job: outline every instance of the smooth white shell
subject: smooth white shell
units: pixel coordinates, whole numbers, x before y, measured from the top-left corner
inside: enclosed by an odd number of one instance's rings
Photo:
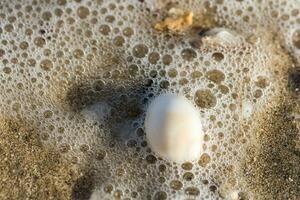
[[[205,35],[202,41],[207,44],[219,44],[228,46],[229,45],[236,45],[241,42],[239,37],[237,37],[236,33],[231,30],[230,30],[223,28],[213,28],[205,33],[204,35]]]
[[[199,158],[201,151],[203,139],[203,130],[198,111],[187,99],[169,94],[159,96],[151,103],[147,111],[145,125],[146,136],[151,149],[158,155],[168,160],[176,162],[192,161]]]

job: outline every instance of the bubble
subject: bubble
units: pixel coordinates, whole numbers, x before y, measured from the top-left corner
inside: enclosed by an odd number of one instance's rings
[[[206,77],[213,82],[217,84],[219,84],[223,81],[225,80],[225,76],[224,73],[219,70],[211,70],[206,73]]]
[[[194,73],[193,71],[191,75],[193,79],[198,79],[202,76],[204,75],[199,71],[194,71]]]
[[[77,14],[79,17],[79,18],[83,19],[87,18],[87,17],[90,13],[89,9],[83,6],[80,6],[77,10]]]
[[[85,71],[84,70],[83,66],[80,65],[76,65],[75,67],[75,71],[77,74],[81,74]]]
[[[224,0],[216,0],[216,3],[219,4],[223,4]]]
[[[82,144],[80,147],[80,151],[84,153],[85,153],[89,150],[89,146],[85,144]]]
[[[63,153],[68,153],[70,150],[71,149],[69,144],[64,143],[60,145],[60,152]]]
[[[25,30],[25,34],[28,35],[32,35],[33,31],[29,28]]]
[[[195,196],[199,196],[200,192],[198,188],[194,187],[188,187],[185,189],[185,193],[186,195]]]
[[[214,54],[213,52],[212,57],[215,61],[220,62],[224,59],[224,55],[222,53],[218,52],[215,53]]]
[[[131,64],[133,65],[129,65],[128,68],[129,74],[134,77],[135,76],[138,74],[139,68],[137,65]]]
[[[212,192],[216,192],[217,188],[216,186],[212,185],[213,186],[209,186],[209,190]]]
[[[123,46],[123,45],[125,41],[123,37],[121,36],[116,36],[113,41],[115,45],[119,47]]]
[[[134,140],[132,139],[127,141],[127,146],[131,148],[137,146],[137,142]]]
[[[294,67],[296,68],[292,68],[289,72],[288,77],[288,84],[289,88],[293,91],[297,93],[299,91],[300,85],[300,71],[298,67]]]
[[[134,46],[132,52],[134,56],[138,58],[142,58],[145,57],[148,52],[148,47],[146,45],[142,44],[138,44]]]
[[[43,114],[45,119],[46,118],[51,118],[53,116],[53,112],[50,110],[45,111]]]
[[[151,52],[148,57],[148,61],[152,64],[156,64],[160,58],[160,57],[159,53],[155,52]]]
[[[229,108],[231,111],[235,111],[237,108],[238,107],[234,104],[230,104],[229,107]]]
[[[93,87],[95,91],[102,91],[104,88],[105,84],[103,80],[97,80],[93,83]]]
[[[166,200],[167,198],[168,197],[166,192],[162,191],[157,191],[159,192],[156,192],[153,198],[155,200]]]
[[[17,112],[22,108],[20,107],[22,107],[20,103],[13,103],[12,105],[12,109]]]
[[[57,8],[57,10],[56,8],[54,12],[56,16],[61,17],[63,13],[63,11],[61,9]]]
[[[78,59],[81,59],[79,58],[83,57],[84,53],[83,51],[79,49],[75,49],[73,52],[74,57]]]
[[[133,198],[137,198],[138,197],[138,193],[134,191],[131,193],[131,197]]]
[[[129,27],[127,27],[123,29],[123,32],[124,36],[129,37],[131,37],[134,33],[133,29]]]
[[[103,34],[104,35],[109,35],[109,34],[111,30],[111,28],[107,25],[100,25],[99,30],[99,32]]]
[[[142,128],[138,128],[136,131],[137,136],[141,137],[145,135],[145,133],[143,129]]]
[[[151,155],[147,155],[146,158],[147,163],[152,164],[156,163],[157,159],[155,156]]]
[[[96,157],[97,160],[99,161],[103,160],[106,156],[106,152],[103,150],[97,150]]]
[[[259,90],[255,90],[254,95],[255,98],[259,98],[263,95],[262,91],[258,89]]]
[[[170,183],[170,188],[176,190],[180,190],[183,186],[182,182],[178,180],[172,180]]]
[[[201,167],[205,167],[209,164],[211,160],[210,156],[206,153],[203,153],[200,158],[198,162],[198,163]]]
[[[165,183],[166,179],[163,177],[159,177],[158,180],[158,182],[162,184]]]
[[[170,85],[169,81],[165,80],[161,81],[159,85],[160,85],[160,88],[165,89],[167,89]]]
[[[52,16],[51,12],[47,11],[42,14],[42,19],[46,21],[49,21],[50,20]]]
[[[125,174],[125,170],[121,168],[117,168],[119,169],[116,169],[116,175],[119,176],[119,177],[124,175]]]
[[[21,42],[19,46],[20,46],[20,48],[24,50],[28,48],[29,46],[29,45],[26,41],[22,41],[24,42]]]
[[[193,164],[189,162],[186,162],[181,165],[182,169],[187,170],[192,170],[193,166]]]
[[[113,23],[115,21],[115,17],[111,15],[107,15],[109,16],[106,16],[105,21],[109,23]]]
[[[162,165],[158,165],[160,166],[158,167],[160,172],[165,172],[167,168],[164,164],[160,164]]]
[[[49,71],[53,68],[53,64],[51,60],[47,59],[45,59],[41,61],[40,64],[41,69],[46,70],[44,71]]]
[[[182,78],[179,80],[179,84],[182,86],[187,85],[189,83],[188,79],[184,78]]]
[[[7,67],[5,67],[4,66],[3,71],[5,74],[10,74],[12,72],[11,68]]]
[[[178,73],[176,69],[174,68],[170,69],[168,71],[168,76],[172,78],[175,78],[176,77]]]
[[[181,55],[184,60],[189,61],[193,61],[197,56],[197,54],[193,49],[189,48],[187,49],[182,50]]]
[[[172,63],[172,59],[173,60],[171,55],[164,55],[162,58],[162,60],[163,64],[168,65],[170,65]]]
[[[197,90],[194,97],[194,100],[197,106],[199,106],[201,108],[211,108],[217,105],[217,101],[216,97],[212,94],[210,90]]]
[[[60,133],[64,133],[64,129],[65,131],[64,127],[58,127],[58,132]]]
[[[57,4],[60,5],[64,5],[68,2],[65,0],[57,0]]]
[[[261,76],[260,76],[258,77],[257,78],[257,79],[255,83],[256,86],[261,88],[265,88],[269,85],[268,82],[265,77]]]
[[[2,49],[0,49],[0,57],[4,57],[3,56],[5,53],[6,52]]]
[[[191,181],[194,177],[194,174],[190,172],[187,172],[183,174],[183,179],[187,181]]]
[[[39,47],[43,47],[45,44],[46,43],[44,38],[40,37],[36,37],[34,40],[34,44]]]
[[[111,193],[113,190],[113,185],[109,184],[104,187],[104,192],[109,193]]]
[[[13,25],[12,24],[8,24],[4,26],[4,30],[8,32],[12,32],[14,29]]]

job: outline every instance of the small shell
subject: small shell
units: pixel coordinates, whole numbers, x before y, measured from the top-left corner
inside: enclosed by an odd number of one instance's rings
[[[202,37],[202,41],[203,43],[212,44],[218,44],[222,45],[229,46],[235,45],[241,42],[241,40],[236,33],[230,30],[223,28],[215,28],[205,32],[203,39]]]
[[[198,159],[200,156],[203,138],[203,130],[198,111],[187,99],[173,95],[161,95],[155,99],[150,105],[146,114],[145,129],[148,142],[152,150],[159,156],[171,161],[178,162],[190,161]]]

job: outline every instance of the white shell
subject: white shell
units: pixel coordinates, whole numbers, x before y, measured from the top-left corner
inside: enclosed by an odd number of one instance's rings
[[[187,99],[169,94],[159,96],[151,103],[147,111],[145,125],[146,136],[151,149],[159,156],[168,160],[176,162],[192,161],[198,159],[201,152],[203,141],[203,130],[198,111]]]
[[[236,33],[231,30],[230,30],[223,28],[213,28],[205,33],[204,35],[205,35],[203,39],[202,38],[203,43],[212,44],[218,44],[228,46],[232,45],[236,45],[241,42],[239,37],[237,37]]]

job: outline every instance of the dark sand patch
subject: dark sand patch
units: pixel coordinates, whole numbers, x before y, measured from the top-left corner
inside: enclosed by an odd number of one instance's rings
[[[66,164],[58,153],[52,150],[46,149],[42,146],[37,132],[19,123],[9,120],[0,119],[0,153],[1,157],[0,162],[0,199],[71,199],[72,191],[73,186],[79,175],[77,168],[70,164]]]

